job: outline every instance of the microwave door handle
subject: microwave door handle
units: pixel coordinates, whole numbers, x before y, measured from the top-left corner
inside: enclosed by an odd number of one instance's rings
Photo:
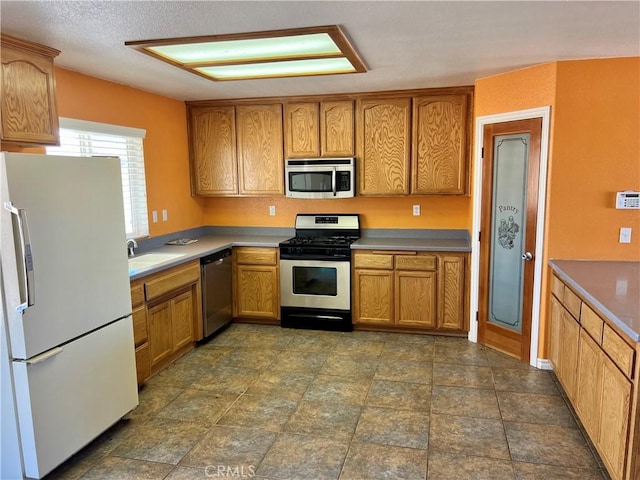
[[[336,197],[337,193],[337,178],[336,180],[337,174],[336,169],[337,168],[333,167],[332,172],[332,188],[333,196]]]
[[[22,312],[27,308],[34,305],[35,301],[35,282],[29,232],[28,227],[26,210],[17,208],[10,202],[5,202],[4,208],[12,214],[16,216],[19,241],[16,247],[20,249],[18,257],[22,264],[18,274],[20,284],[20,303],[17,307],[17,312]]]

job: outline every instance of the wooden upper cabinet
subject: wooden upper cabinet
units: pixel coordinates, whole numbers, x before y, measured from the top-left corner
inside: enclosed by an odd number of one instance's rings
[[[0,137],[2,141],[19,144],[56,145],[59,141],[57,105],[56,101],[54,59],[60,52],[52,48],[21,40],[2,33],[1,42],[2,74],[0,78],[1,104],[1,120]]]
[[[222,106],[218,107],[194,107],[190,109],[189,120],[189,130],[192,176],[192,190],[194,195],[236,195],[238,191],[238,176],[236,154],[235,110],[233,106]]]
[[[312,158],[357,157],[357,195],[368,196],[429,195],[467,195],[469,191],[469,161],[473,91],[472,87],[446,88],[296,97],[188,102],[192,175],[192,190],[195,195],[271,196],[284,194],[284,158]]]
[[[356,106],[357,141],[357,151],[359,158],[357,167],[358,195],[405,195],[409,193],[409,163],[411,124],[411,99],[407,97],[401,98],[359,99]]]
[[[295,103],[285,104],[284,112],[285,118],[284,126],[285,138],[285,154],[286,158],[293,158],[316,157],[320,156],[319,131],[319,104],[314,102],[307,103]]]
[[[467,186],[467,95],[415,96],[413,104],[413,134],[411,190],[412,194],[465,194]]]
[[[341,157],[354,156],[354,106],[353,101],[330,101],[328,102],[309,102],[285,104],[284,116],[285,146],[285,158]]]
[[[236,111],[237,145],[239,190],[240,195],[284,195],[283,125],[281,104],[266,104],[264,105],[237,105]]]
[[[347,157],[354,156],[355,152],[354,143],[354,105],[353,101],[330,101],[330,102],[320,102],[320,131],[321,155],[325,157]]]

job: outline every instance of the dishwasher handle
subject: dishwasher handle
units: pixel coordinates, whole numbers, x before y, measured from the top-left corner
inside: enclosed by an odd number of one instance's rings
[[[222,264],[225,260],[230,259],[231,255],[231,249],[224,249],[224,250],[211,254],[201,258],[201,265],[207,265],[215,262],[216,266]]]

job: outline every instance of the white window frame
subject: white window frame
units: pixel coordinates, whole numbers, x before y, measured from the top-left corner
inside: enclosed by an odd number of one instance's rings
[[[57,147],[47,147],[47,154],[51,154],[89,157],[110,155],[119,157],[121,161],[121,168],[123,184],[123,198],[127,238],[141,238],[149,236],[149,229],[144,162],[143,140],[146,135],[146,130],[131,127],[60,117],[59,122],[61,145]],[[114,144],[120,143],[127,153],[108,153],[104,150],[94,151],[91,144],[91,135],[110,136],[115,140]],[[87,136],[80,145],[63,145],[62,141],[64,137],[61,130],[70,130],[81,132]],[[126,137],[123,140],[116,137]]]

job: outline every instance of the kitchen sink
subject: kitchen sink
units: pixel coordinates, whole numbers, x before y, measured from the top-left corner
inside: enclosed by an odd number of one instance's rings
[[[186,253],[151,253],[149,254],[145,254],[129,258],[128,262],[129,264],[129,272],[130,274],[138,270],[152,267],[158,264],[176,259],[186,255]]]

